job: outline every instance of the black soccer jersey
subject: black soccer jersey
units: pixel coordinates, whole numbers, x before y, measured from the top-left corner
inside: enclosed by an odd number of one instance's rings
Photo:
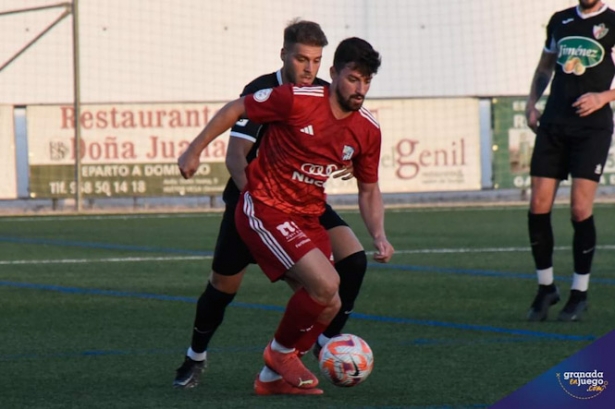
[[[248,163],[252,161],[255,157],[263,134],[267,125],[257,124],[247,119],[241,119],[231,128],[230,137],[237,137],[249,140],[254,143],[246,158]],[[240,96],[252,94],[262,89],[273,88],[283,84],[281,69],[276,72],[260,76],[245,86],[243,91]],[[240,193],[232,178],[230,178],[223,193],[223,199],[226,204],[231,205],[236,205],[238,201]],[[319,78],[315,78],[313,86],[324,85],[328,85],[329,83]]]
[[[615,72],[615,68],[611,55],[615,40],[615,12],[605,6],[597,12],[585,15],[581,14],[577,6],[555,13],[548,22],[545,52],[557,53],[557,62],[545,111],[540,120],[541,124],[554,123],[596,128],[613,129],[612,111],[608,103],[601,109],[586,117],[579,117],[572,105],[581,95],[590,92],[602,92],[610,89]]]

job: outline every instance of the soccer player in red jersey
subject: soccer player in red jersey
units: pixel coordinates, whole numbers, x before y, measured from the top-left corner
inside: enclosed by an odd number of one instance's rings
[[[360,38],[350,38],[341,42],[335,52],[331,86],[307,87],[301,88],[288,84],[272,89],[265,89],[226,104],[214,117],[180,158],[179,165],[183,176],[191,177],[198,168],[200,152],[214,139],[228,129],[243,115],[258,123],[269,123],[257,157],[247,168],[247,183],[236,209],[236,224],[240,234],[261,268],[272,282],[283,278],[295,289],[272,341],[265,349],[264,358],[267,370],[277,373],[293,389],[288,393],[299,393],[304,389],[317,394],[318,380],[302,363],[296,352],[309,348],[338,312],[341,303],[338,294],[339,277],[331,264],[331,246],[325,230],[317,220],[326,208],[324,185],[333,172],[351,165],[358,184],[360,211],[376,249],[374,260],[388,263],[394,251],[384,232],[384,208],[378,184],[378,169],[381,141],[380,126],[369,111],[362,106],[373,76],[380,66],[380,57],[370,44]]]
[[[237,231],[235,223],[235,210],[242,190],[246,183],[246,167],[255,157],[268,125],[256,123],[243,118],[232,127],[226,157],[226,162],[231,176],[224,190],[223,199],[225,206],[215,247],[209,279],[196,304],[191,341],[182,363],[177,369],[173,384],[175,388],[196,388],[207,363],[209,344],[224,319],[226,309],[237,293],[248,265],[256,262]],[[319,219],[330,238],[336,270],[340,277],[339,293],[341,304],[339,312],[319,337],[313,349],[316,358],[321,348],[331,337],[341,333],[354,308],[367,268],[367,257],[362,245],[350,227],[329,204]],[[252,94],[261,89],[272,88],[288,83],[304,86],[330,84],[316,76],[320,67],[323,49],[329,43],[319,24],[309,21],[295,19],[284,28],[283,43],[280,56],[283,63],[278,71],[259,76],[245,86],[240,96]],[[263,373],[261,392],[269,394],[282,394],[287,392],[289,385],[281,380]],[[332,177],[351,178],[351,168],[337,173]]]

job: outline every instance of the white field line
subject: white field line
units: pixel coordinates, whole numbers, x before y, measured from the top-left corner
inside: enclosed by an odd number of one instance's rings
[[[143,219],[172,219],[177,218],[214,217],[221,218],[221,212],[195,213],[169,214],[152,214],[120,215],[122,214],[114,215],[110,214],[98,215],[92,215],[72,216],[68,215],[64,216],[47,216],[43,215],[37,216],[12,216],[0,217],[0,223],[15,222],[33,222],[56,221],[72,221],[95,220],[120,220]]]
[[[483,253],[526,252],[530,252],[530,246],[526,247],[505,247],[483,248],[450,248],[428,249],[402,250],[395,250],[395,254],[453,254],[476,253]],[[615,245],[603,245],[595,247],[601,250],[615,250]],[[572,249],[571,246],[556,246],[553,250],[560,251],[568,251]],[[375,251],[367,251],[366,253],[371,255],[375,253]]]
[[[169,257],[129,257],[109,258],[87,259],[57,259],[35,260],[0,260],[0,265],[28,265],[51,264],[73,264],[96,263],[138,262],[167,261],[179,261],[202,260],[211,259],[211,256],[173,256]]]
[[[175,261],[197,261],[211,259],[213,256],[170,256],[168,257],[127,257],[99,258],[89,259],[85,258],[75,259],[56,259],[34,260],[0,260],[0,265],[28,265],[51,264],[73,264],[96,263],[112,263],[135,262],[150,262],[154,261],[158,262]],[[394,254],[453,254],[476,253],[513,252],[530,252],[529,247],[502,247],[500,248],[451,248],[429,249],[403,250],[396,250]],[[596,247],[600,250],[615,250],[615,245],[604,245]],[[558,246],[553,249],[559,251],[571,250],[571,246]],[[374,251],[366,251],[369,255],[374,254]]]

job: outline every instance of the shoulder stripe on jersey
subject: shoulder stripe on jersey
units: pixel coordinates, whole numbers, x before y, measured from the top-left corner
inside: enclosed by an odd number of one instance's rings
[[[321,85],[317,87],[293,87],[293,92],[296,96],[297,95],[320,96],[318,97],[324,96],[324,89]]]
[[[322,86],[307,86],[303,87],[293,86],[293,90],[294,92],[299,91],[317,91],[324,92],[324,87]]]
[[[370,111],[364,107],[362,107],[359,111],[360,114],[373,124],[376,128],[380,129],[379,123],[378,122]]]
[[[302,93],[297,92],[293,94],[296,95],[307,96],[320,97],[324,97],[324,93],[310,93],[300,92]]]

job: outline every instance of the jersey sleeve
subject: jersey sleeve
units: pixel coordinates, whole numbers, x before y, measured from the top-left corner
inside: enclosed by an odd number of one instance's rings
[[[553,35],[555,29],[557,18],[557,14],[554,14],[550,19],[548,24],[546,28],[546,38],[544,46],[544,51],[550,53],[557,53],[556,44]]]
[[[231,129],[230,136],[245,139],[254,143],[257,141],[259,134],[262,125],[254,122],[246,118],[238,120],[235,124]],[[253,82],[245,86],[240,96],[243,97],[247,95],[255,93],[260,89],[256,87],[254,80]]]
[[[246,96],[244,102],[247,116],[250,121],[262,124],[281,121],[289,117],[293,104],[293,95],[292,84],[287,84],[273,88],[263,89]]]
[[[369,135],[366,145],[361,149],[361,153],[354,158],[353,159],[353,173],[356,179],[364,183],[374,183],[378,182],[379,177],[378,175],[381,149],[381,134],[380,129],[374,129]]]
[[[231,129],[230,134],[231,137],[236,137],[248,140],[254,143],[257,141],[259,132],[262,125],[254,122],[246,118],[238,120]]]

